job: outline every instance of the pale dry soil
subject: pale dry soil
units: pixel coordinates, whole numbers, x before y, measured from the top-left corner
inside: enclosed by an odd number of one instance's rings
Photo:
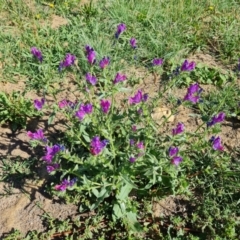
[[[55,218],[64,219],[78,215],[77,206],[63,203],[56,198],[52,199],[45,196],[42,189],[43,180],[47,175],[45,171],[40,169],[38,174],[40,179],[30,180],[25,180],[17,187],[5,182],[0,182],[0,210],[1,214],[0,221],[0,238],[13,229],[19,229],[24,236],[28,231],[33,230],[44,231],[46,229],[41,218],[45,211]],[[48,116],[43,117],[41,120],[29,120],[27,129],[23,129],[14,133],[5,125],[0,126],[0,159],[21,157],[21,161],[26,161],[34,154],[29,145],[29,139],[26,135],[27,130],[35,131],[40,128],[44,129],[47,137],[53,136],[57,131],[62,132],[65,128],[60,114],[51,125],[47,125]],[[191,116],[192,112],[190,109],[180,106],[176,115],[172,115],[171,111],[167,103],[161,102],[151,115],[157,122],[161,123],[164,116],[169,118],[163,129],[158,129],[161,134],[170,134],[172,129],[179,122],[185,123],[186,131],[195,131],[202,122],[198,118]],[[139,79],[139,84],[132,89],[129,93],[117,95],[119,102],[128,96],[132,95],[138,88],[142,89],[145,93],[149,93],[150,98],[153,98],[161,88],[161,79],[157,76],[147,73],[146,69],[139,69],[129,68],[126,74],[133,75]],[[185,212],[186,201],[183,196],[170,196],[153,203],[153,211],[155,217],[168,216],[179,211]],[[224,122],[222,125],[222,131],[220,135],[222,137],[224,145],[230,150],[239,145],[240,132],[239,128],[235,128],[231,122]],[[64,91],[57,95],[57,100],[59,101],[65,98],[72,101],[78,100],[83,94],[75,94],[76,83],[68,81],[60,86]],[[189,57],[198,63],[203,63],[209,66],[220,66],[210,55],[200,53]],[[23,91],[25,84],[24,80],[19,80],[17,84],[0,82],[0,87],[1,91],[8,92],[15,90]],[[53,16],[52,21],[52,28],[58,28],[59,26],[67,24],[67,20],[57,16]],[[181,99],[186,94],[186,89],[176,89],[170,93]],[[33,100],[41,97],[34,93],[27,93],[27,97]],[[211,91],[213,87],[209,86],[202,86],[205,91]],[[47,97],[47,103],[52,104],[53,98]],[[10,186],[11,194],[6,193]],[[40,161],[41,156],[38,156]]]

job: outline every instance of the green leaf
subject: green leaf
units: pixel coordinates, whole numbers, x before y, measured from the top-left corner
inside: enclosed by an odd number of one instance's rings
[[[88,135],[82,135],[82,136],[85,140],[85,141],[89,143],[91,141]]]
[[[138,189],[138,186],[133,183],[128,177],[127,175],[123,174],[122,177],[124,181],[128,184],[132,186],[132,188]]]
[[[113,217],[114,220],[121,218],[122,218],[123,214],[120,206],[118,203],[115,203],[113,207],[113,214],[114,212]]]
[[[137,214],[133,212],[127,212],[126,217],[127,217],[126,219],[128,223],[128,225],[133,231],[138,232],[143,230],[142,226],[140,224],[137,220]]]
[[[123,185],[119,193],[119,194],[116,195],[116,198],[120,200],[124,200],[126,199],[133,188],[132,185],[127,183],[124,187]]]
[[[99,197],[99,193],[97,189],[96,188],[92,188],[92,192],[95,196],[96,197],[98,198]]]
[[[119,89],[118,87],[119,92],[131,92],[131,89],[129,88],[120,87]]]
[[[93,188],[95,189],[92,189],[92,191],[97,198],[98,198],[96,202],[95,203],[91,205],[90,209],[92,210],[96,209],[99,205],[105,198],[109,196],[109,193],[107,188],[103,187],[100,193],[96,190],[98,189]]]
[[[48,124],[50,125],[53,121],[55,117],[55,116],[56,115],[54,111],[50,116],[48,120]]]

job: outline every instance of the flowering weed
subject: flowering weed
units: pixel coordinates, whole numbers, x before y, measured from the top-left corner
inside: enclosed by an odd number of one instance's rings
[[[212,10],[210,19],[217,24],[208,23],[214,30],[205,31],[207,24],[204,20],[208,5],[199,9],[199,4],[157,1],[149,2],[139,1],[138,5],[130,1],[120,0],[96,7],[91,3],[76,10],[71,9],[75,1],[58,1],[48,10],[68,17],[69,24],[55,30],[38,26],[34,30],[20,24],[21,16],[16,16],[16,23],[22,28],[21,37],[14,38],[0,33],[6,48],[1,47],[2,53],[0,57],[5,59],[4,71],[6,76],[16,74],[27,76],[25,91],[34,90],[44,95],[30,101],[19,94],[8,95],[4,94],[0,95],[0,116],[3,120],[26,126],[27,117],[46,115],[49,119],[49,127],[57,124],[53,116],[60,114],[64,127],[61,138],[51,138],[47,133],[47,129],[37,128],[26,132],[32,147],[42,149],[38,164],[44,166],[47,174],[45,191],[49,194],[78,204],[81,214],[89,210],[95,214],[93,222],[88,218],[84,224],[84,233],[80,236],[82,223],[67,224],[59,223],[67,232],[82,239],[93,239],[96,233],[100,239],[108,239],[112,232],[120,239],[142,239],[147,236],[162,239],[175,238],[181,236],[190,239],[201,239],[199,233],[206,239],[237,239],[239,219],[238,201],[239,197],[239,165],[235,164],[222,136],[222,130],[231,118],[237,119],[240,113],[239,102],[239,87],[236,81],[237,75],[230,71],[225,74],[213,68],[201,66],[196,59],[192,61],[189,53],[193,50],[202,49],[208,50],[213,41],[218,41],[215,51],[227,58],[232,55],[230,49],[235,50],[235,54],[240,53],[234,34],[225,28],[221,29],[222,23]],[[158,218],[152,217],[153,204],[160,199],[167,199],[170,195],[177,200],[179,196],[189,205],[186,211],[171,211],[171,216],[163,212]],[[174,123],[168,123],[167,117],[158,125],[152,115],[155,108],[166,104],[172,109],[170,116],[175,115]],[[181,108],[190,109],[195,122],[190,132],[188,121],[182,122],[179,113]],[[70,96],[70,92],[60,99],[58,94],[67,90],[62,87],[63,82],[74,85],[74,101]],[[233,1],[226,6],[219,1],[219,12],[237,7]],[[144,76],[137,77],[130,73],[131,68],[144,70]],[[143,81],[152,75],[157,80],[141,84],[139,78]],[[179,91],[182,96],[170,98],[171,90]],[[217,91],[207,91],[205,84],[213,84]],[[13,3],[9,3],[9,8],[4,3],[4,7],[15,14]],[[156,92],[149,91],[149,86],[160,84]],[[100,226],[104,221],[108,234]],[[15,9],[26,9],[16,3]],[[183,94],[177,87],[186,87]],[[222,16],[227,21],[232,18]],[[235,61],[235,56],[227,61]],[[93,227],[95,221],[99,226]]]

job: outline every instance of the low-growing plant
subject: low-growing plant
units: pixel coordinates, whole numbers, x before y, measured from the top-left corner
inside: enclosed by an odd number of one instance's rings
[[[43,98],[32,101],[20,95],[8,105],[0,105],[2,111],[18,106],[16,111],[5,112],[4,117],[16,120],[13,115],[23,109],[23,115],[46,114],[48,118],[48,126],[56,125],[55,116],[62,118],[65,128],[59,137],[44,135],[49,133],[46,128],[27,131],[32,147],[41,146],[46,153],[38,158],[49,174],[44,184],[48,193],[59,196],[61,200],[78,204],[81,214],[76,221],[72,219],[61,220],[52,218],[50,214],[44,214],[43,223],[47,227],[46,232],[30,231],[24,239],[170,239],[239,239],[239,152],[222,141],[222,122],[224,122],[224,133],[227,127],[232,126],[237,135],[239,120],[239,85],[236,80],[240,71],[239,61],[234,72],[222,65],[235,63],[239,53],[238,36],[235,31],[238,27],[238,3],[234,1],[215,1],[210,6],[208,1],[136,1],[132,0],[106,1],[92,1],[79,7],[79,0],[45,1],[35,1],[34,7],[19,0],[9,4],[5,0],[0,7],[6,14],[1,18],[3,29],[0,34],[2,44],[0,46],[2,71],[4,79],[16,81],[16,75],[26,78],[26,91],[34,90],[38,93],[43,92]],[[18,157],[16,161],[2,160],[1,181],[23,183],[26,177],[33,177],[32,158],[22,162]],[[200,50],[201,54],[206,52],[222,63],[218,68],[184,59]],[[51,22],[52,14],[64,19],[67,24],[53,29],[44,23]],[[183,109],[190,110],[189,118],[192,131],[187,131],[187,127],[179,120]],[[155,121],[156,109],[161,109],[166,103],[170,114]],[[58,93],[71,90],[72,85],[74,98],[59,99]],[[17,231],[12,231],[7,239],[21,239],[21,234]],[[154,210],[155,203],[163,202],[159,215]],[[154,86],[154,95],[145,93],[155,84],[159,87],[158,92]],[[171,128],[166,123],[172,119],[174,114],[176,124]],[[184,87],[188,88],[183,96],[177,90]],[[23,105],[17,103],[18,97],[24,101]],[[62,100],[55,103],[46,99]],[[5,94],[7,99],[11,99],[11,94]],[[5,188],[6,195],[12,192]],[[117,26],[116,21],[124,22]],[[28,117],[22,120],[25,124]]]
[[[218,134],[221,130],[219,124],[225,120],[225,113],[221,112],[224,108],[220,107],[203,120],[203,124],[193,133],[186,132],[183,123],[178,123],[172,131],[164,135],[159,135],[159,130],[163,129],[166,119],[159,126],[152,117],[153,110],[159,103],[162,97],[162,92],[154,98],[145,93],[143,89],[136,89],[130,97],[119,97],[119,93],[132,90],[127,88],[127,82],[132,82],[123,71],[115,72],[110,66],[114,64],[110,58],[106,56],[99,60],[96,51],[90,46],[86,44],[85,49],[86,60],[89,65],[89,71],[85,73],[85,78],[78,82],[80,91],[85,93],[83,98],[75,102],[65,99],[52,106],[53,112],[52,117],[58,112],[65,116],[66,131],[60,142],[50,142],[44,135],[44,130],[40,129],[35,132],[28,132],[28,136],[32,139],[33,146],[39,144],[45,147],[46,152],[42,159],[50,175],[54,175],[59,182],[52,182],[48,189],[51,193],[78,203],[80,212],[91,210],[109,212],[114,222],[122,221],[129,232],[143,230],[138,221],[140,204],[134,198],[138,199],[151,197],[150,189],[156,189],[161,197],[171,194],[185,194],[191,197],[190,182],[186,176],[195,171],[200,171],[197,164],[199,164],[200,170],[203,166],[210,176],[214,176],[214,172],[210,172],[212,167],[219,161],[229,161],[229,158],[223,156],[224,147]],[[201,110],[204,97],[202,89],[198,83],[194,83],[189,86],[185,96],[181,100],[184,106],[193,106]],[[195,69],[196,63],[185,60],[177,70],[165,87],[165,92],[185,76]],[[67,54],[64,60],[60,62],[58,71],[62,72],[72,68],[77,57],[71,54]],[[126,30],[126,24],[118,24],[115,34],[115,45],[117,45]],[[160,58],[154,58],[149,70],[153,71],[160,67],[165,62]],[[174,223],[179,229],[180,218],[174,218]],[[130,39],[129,43],[134,49],[136,41]],[[204,158],[200,157],[199,153],[204,153]],[[116,55],[120,49],[116,47]],[[178,235],[184,234],[179,230]],[[51,123],[53,118],[49,118]]]
[[[36,117],[41,115],[41,112],[36,111],[34,108],[31,100],[24,97],[22,93],[14,91],[10,94],[4,92],[0,92],[0,123],[9,123],[12,130],[15,131],[19,128],[25,128],[27,123],[27,118]]]

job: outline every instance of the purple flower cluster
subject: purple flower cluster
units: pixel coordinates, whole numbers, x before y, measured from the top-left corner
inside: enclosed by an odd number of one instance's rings
[[[138,153],[137,156],[131,156],[129,159],[130,162],[133,163],[137,160],[136,159],[144,155],[144,150],[145,148],[144,143],[143,141],[139,141],[135,143],[135,140],[134,139],[130,139],[129,142],[130,146],[133,147],[135,146],[137,150]]]
[[[33,140],[41,140],[45,142],[47,141],[45,137],[44,136],[43,130],[41,129],[38,130],[34,133],[30,131],[27,132],[27,136],[31,138]]]
[[[134,139],[130,139],[129,142],[132,147],[135,143]]]
[[[85,48],[87,59],[88,61],[91,65],[95,63],[96,61],[96,53],[93,48],[88,45],[86,45]]]
[[[135,132],[137,131],[137,126],[135,125],[132,126],[132,131]]]
[[[156,58],[152,60],[152,65],[155,66],[161,66],[163,63],[163,59],[159,58]]]
[[[75,56],[70,54],[71,53],[67,53],[64,60],[61,62],[60,61],[59,67],[59,71],[60,71],[64,68],[69,67],[73,65],[76,59],[76,58]]]
[[[134,139],[130,139],[129,142],[131,146],[137,145],[135,146],[139,149],[144,149],[145,148],[144,145],[143,141],[137,142],[136,145]]]
[[[126,80],[127,79],[126,75],[122,75],[122,74],[118,72],[116,75],[114,80],[113,83],[116,84],[120,82],[122,82]]]
[[[221,143],[221,141],[220,137],[215,137],[213,136],[210,140],[210,141],[212,144],[212,146],[214,150],[223,151],[224,149]]]
[[[64,179],[61,184],[55,186],[55,190],[60,191],[64,191],[69,187],[71,187],[76,183],[77,179],[78,178],[73,178],[73,179],[69,181],[70,180]]]
[[[110,142],[107,140],[103,140],[101,141],[99,136],[96,136],[92,138],[90,145],[90,151],[92,155],[98,155],[102,152],[103,148]]]
[[[106,68],[110,63],[110,58],[108,57],[103,57],[103,59],[101,59],[99,63],[99,67],[102,69]]]
[[[60,164],[56,163],[53,163],[49,165],[48,164],[46,168],[48,173],[50,173],[54,171],[60,167]]]
[[[139,158],[144,155],[144,152],[142,151],[138,153],[137,156],[131,156],[129,159],[130,162],[133,163]]]
[[[86,114],[91,114],[93,110],[93,108],[92,104],[85,104],[87,105],[81,104],[78,111],[76,112],[75,116],[79,118],[80,121],[81,119],[81,122]]]
[[[184,124],[182,123],[178,123],[176,127],[177,128],[172,129],[172,135],[176,135],[181,134],[184,130]]]
[[[122,34],[126,29],[126,25],[123,23],[122,23],[117,26],[117,30],[115,34],[115,38],[118,39],[121,33]]]
[[[177,155],[179,151],[178,147],[174,147],[172,146],[170,147],[168,152],[171,159],[171,163],[177,166],[181,163],[183,159],[182,158],[181,156],[177,156]]]
[[[188,60],[185,60],[182,65],[181,67],[181,71],[191,71],[195,69],[196,65],[196,63],[192,61],[193,62],[188,62]]]
[[[52,147],[48,146],[46,146],[46,152],[45,156],[42,157],[42,159],[48,163],[51,163],[53,158],[54,158],[57,153],[64,150],[64,147],[58,144],[53,145]]]
[[[136,49],[137,47],[136,42],[137,44],[137,42],[135,38],[131,38],[130,41],[129,41],[132,48]]]
[[[40,100],[36,99],[35,101],[34,99],[34,106],[37,110],[41,110],[45,102],[45,99],[43,98]]]
[[[75,103],[71,101],[64,99],[62,100],[58,103],[59,108],[61,109],[67,107],[74,108],[75,107]]]
[[[174,156],[171,161],[171,163],[177,166],[181,163],[183,159],[182,158],[181,156]]]
[[[96,85],[97,81],[97,78],[89,73],[87,73],[86,76],[85,75],[87,81],[92,85]]]
[[[219,114],[212,117],[211,121],[207,123],[208,128],[209,127],[221,122],[223,122],[225,118],[225,113],[224,112],[220,112]]]
[[[144,143],[141,141],[137,143],[136,146],[138,149],[144,149]]]
[[[129,160],[132,164],[133,163],[136,161],[136,157],[130,157]]]
[[[184,101],[189,101],[195,104],[195,103],[199,102],[200,98],[200,93],[202,92],[202,88],[200,87],[198,83],[193,83],[195,84],[191,84],[188,89],[187,92],[187,93],[184,98]]]
[[[168,153],[169,151],[169,156],[172,157],[178,154],[179,150],[178,147],[174,147],[172,146],[170,147]]]
[[[43,59],[41,51],[35,47],[32,47],[31,50],[32,55],[35,57],[41,62],[43,61]]]
[[[100,102],[100,105],[102,110],[106,115],[108,113],[111,105],[111,102],[108,100],[104,100],[103,98]]]
[[[138,91],[134,96],[129,98],[129,103],[132,104],[137,104],[141,102],[146,102],[148,98],[148,94],[143,94],[141,90],[138,90]]]

